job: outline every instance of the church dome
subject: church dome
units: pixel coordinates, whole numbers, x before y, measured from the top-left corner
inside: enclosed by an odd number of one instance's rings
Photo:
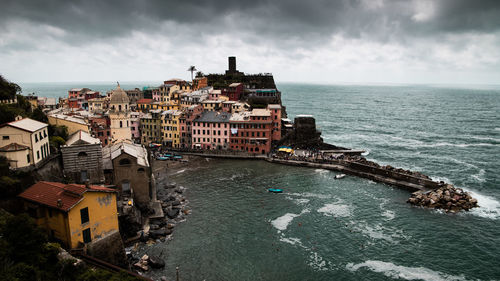
[[[118,84],[117,88],[113,90],[112,90],[110,102],[111,104],[124,103],[128,104],[129,103],[129,99],[127,93],[123,90],[121,88],[119,84]]]

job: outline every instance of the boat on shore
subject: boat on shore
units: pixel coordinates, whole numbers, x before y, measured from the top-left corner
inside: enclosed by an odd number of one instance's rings
[[[283,191],[282,189],[272,188],[268,188],[268,192],[275,193],[282,193]]]

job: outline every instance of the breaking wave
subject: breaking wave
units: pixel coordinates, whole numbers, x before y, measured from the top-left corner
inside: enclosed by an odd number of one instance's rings
[[[467,280],[462,276],[456,276],[447,274],[422,267],[409,267],[397,265],[390,262],[379,261],[375,260],[369,260],[362,263],[356,264],[350,263],[346,265],[347,269],[354,272],[362,268],[366,268],[371,271],[384,274],[387,277],[395,279],[415,280],[438,281],[461,280]]]

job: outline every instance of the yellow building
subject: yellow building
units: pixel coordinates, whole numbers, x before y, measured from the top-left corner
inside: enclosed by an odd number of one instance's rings
[[[176,148],[180,148],[180,130],[179,126],[180,122],[179,120],[182,114],[182,111],[176,110],[170,110],[162,112],[161,117],[163,144],[169,147]]]
[[[205,100],[201,103],[204,109],[204,111],[219,111],[222,107],[222,100]]]
[[[0,155],[4,156],[9,160],[10,168],[20,168],[36,164],[49,156],[50,152],[48,130],[48,125],[44,123],[28,118],[26,118],[4,124],[0,128]]]
[[[61,126],[66,126],[70,135],[79,131],[83,131],[87,133],[89,133],[89,124],[86,119],[80,116],[76,115],[73,116],[61,114],[52,114],[47,116],[48,118],[48,122],[50,125]]]
[[[178,85],[172,84],[164,84],[159,87],[160,93],[160,102],[163,104],[172,104],[170,103],[173,97],[173,93],[176,91],[180,90],[180,88]]]
[[[160,108],[155,110],[150,110],[148,114],[143,115],[140,122],[141,126],[141,143],[145,145],[152,143],[162,143],[161,115],[162,111]]]
[[[103,237],[119,229],[116,196],[115,190],[99,186],[68,184],[41,181],[32,186],[19,195],[25,202],[25,210],[35,219],[37,224],[46,230],[48,234],[51,238],[59,240],[68,248],[78,248],[83,246],[84,244]]]

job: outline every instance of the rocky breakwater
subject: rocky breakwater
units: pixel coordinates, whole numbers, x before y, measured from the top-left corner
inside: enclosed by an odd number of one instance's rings
[[[140,234],[140,241],[147,245],[151,245],[171,239],[175,226],[179,223],[185,220],[185,218],[190,212],[187,206],[188,202],[184,196],[185,187],[178,186],[174,183],[158,186],[157,194],[157,198],[162,202],[161,205],[165,216],[157,218],[149,218],[149,223]],[[140,255],[139,244],[136,244],[130,249],[128,254],[130,263],[134,265],[134,268],[141,271],[148,271],[152,268],[160,268],[164,267],[164,263],[161,259],[161,253],[159,256],[147,255]]]
[[[455,213],[463,210],[468,211],[475,207],[479,207],[477,200],[468,193],[459,188],[455,188],[452,184],[447,184],[443,186],[427,192],[418,191],[413,193],[407,202],[413,205],[437,209],[442,209],[448,212]]]

